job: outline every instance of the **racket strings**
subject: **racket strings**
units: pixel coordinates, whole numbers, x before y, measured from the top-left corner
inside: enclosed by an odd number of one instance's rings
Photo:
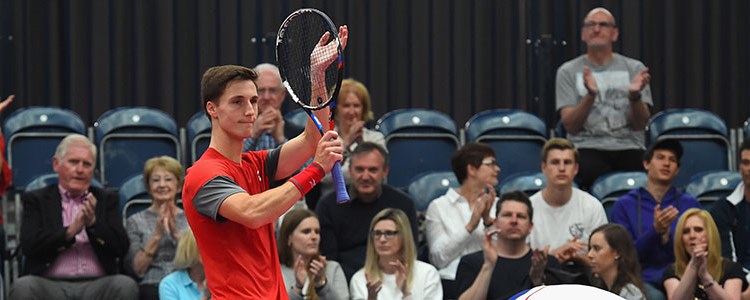
[[[326,32],[330,32],[328,43],[336,43],[335,36],[337,34],[325,19],[314,13],[303,13],[289,21],[284,31],[283,40],[278,50],[279,64],[297,99],[300,103],[311,108],[320,108],[329,102],[338,82],[338,73],[339,61],[334,61],[325,70],[325,91],[312,90],[318,88],[322,85],[312,83],[310,75],[311,69],[311,61],[334,55],[338,56],[338,47],[326,47],[326,51],[319,51],[313,52],[321,37]],[[327,99],[313,99],[311,95],[322,95],[327,94]]]

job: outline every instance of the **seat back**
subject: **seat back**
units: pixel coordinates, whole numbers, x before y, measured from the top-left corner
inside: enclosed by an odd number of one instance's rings
[[[708,171],[694,176],[687,185],[684,191],[699,200],[703,209],[709,210],[715,202],[722,199],[732,193],[738,184],[742,182],[742,178],[739,173],[731,171]]]
[[[142,174],[137,174],[128,178],[123,182],[118,191],[119,193],[119,203],[122,214],[123,225],[127,218],[127,217],[151,205],[152,199],[144,183],[144,179]]]
[[[591,193],[595,198],[599,199],[603,206],[609,220],[610,217],[611,209],[615,202],[622,196],[626,194],[633,189],[646,186],[647,182],[647,176],[645,172],[636,171],[634,172],[615,172],[606,174],[598,178],[591,186]]]
[[[450,158],[460,144],[456,125],[450,117],[440,112],[423,109],[400,109],[386,114],[377,122],[376,129],[385,135],[386,146],[389,152],[389,172],[387,180],[390,185],[398,187],[406,187],[414,176],[423,172],[440,171],[451,171]]]
[[[142,172],[144,163],[152,157],[168,155],[182,162],[176,122],[169,115],[157,109],[142,107],[125,107],[111,110],[103,114],[95,124],[95,141],[99,149],[99,167],[101,181],[108,187],[119,188],[126,178]]]
[[[60,141],[68,135],[74,133],[86,135],[86,127],[81,119],[77,114],[70,110],[52,107],[28,107],[17,110],[6,119],[3,127],[7,146],[6,150],[8,162],[13,174],[13,185],[18,190],[23,190],[28,183],[38,176],[48,173],[52,170],[52,158]]]
[[[509,176],[500,183],[500,194],[515,190],[522,191],[528,196],[530,196],[542,189],[546,186],[546,178],[544,174],[540,172],[521,172]]]
[[[547,128],[544,122],[537,117],[524,111],[508,109],[496,109],[481,112],[471,117],[465,126],[466,140],[472,142],[482,142],[492,147],[495,152],[498,163],[502,171],[498,175],[498,179],[501,183],[506,177],[512,174],[526,172],[537,172],[540,168],[540,153],[548,137]]]
[[[744,123],[743,129],[744,133],[744,139],[746,140],[750,140],[750,116]]]
[[[732,163],[731,145],[729,141],[729,134],[724,121],[713,113],[696,109],[673,109],[658,113],[651,118],[647,127],[647,139],[649,144],[661,139],[671,139],[678,140],[684,149],[684,153],[681,161],[680,170],[673,183],[676,187],[684,187],[689,181],[691,177],[704,171],[721,170],[729,170]]]
[[[57,173],[48,173],[39,176],[35,178],[25,187],[25,191],[28,192],[33,190],[38,189],[51,185],[58,184],[59,178]],[[92,179],[91,186],[99,188],[104,188],[102,184],[96,179]]]
[[[192,165],[205,151],[209,146],[211,134],[211,123],[204,111],[199,111],[190,118],[186,127],[189,157],[188,158],[188,165]]]
[[[426,211],[431,201],[446,193],[449,188],[455,188],[461,186],[452,171],[438,171],[436,172],[427,172],[417,175],[408,186],[407,192],[408,191],[415,203],[415,209],[420,212]]]
[[[292,111],[288,112],[283,116],[285,121],[284,128],[284,133],[287,138],[290,139],[300,134],[304,130],[306,125],[309,118],[307,113],[303,109],[299,108]]]

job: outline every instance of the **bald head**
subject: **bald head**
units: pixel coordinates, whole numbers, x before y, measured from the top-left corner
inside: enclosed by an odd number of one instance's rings
[[[615,18],[614,17],[612,13],[608,10],[602,7],[598,7],[593,9],[585,16],[584,22],[585,22],[593,17],[592,16],[598,13],[602,13],[609,17],[612,24],[616,24]]]

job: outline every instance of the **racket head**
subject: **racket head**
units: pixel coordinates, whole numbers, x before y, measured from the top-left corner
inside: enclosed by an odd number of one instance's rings
[[[289,15],[281,25],[277,34],[276,49],[276,56],[282,81],[294,101],[305,109],[314,110],[320,109],[330,104],[332,100],[336,97],[341,83],[343,70],[343,56],[337,28],[326,14],[316,9],[310,8],[302,8]],[[325,70],[325,93],[313,92],[310,74],[311,53],[325,32],[330,34],[328,43],[336,43],[335,49],[337,57]],[[326,94],[327,98],[320,102],[311,97],[315,94]],[[321,53],[321,55],[330,55],[330,53]]]

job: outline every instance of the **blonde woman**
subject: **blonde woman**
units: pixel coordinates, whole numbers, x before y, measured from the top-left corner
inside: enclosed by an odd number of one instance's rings
[[[158,299],[158,286],[161,279],[173,271],[172,263],[180,236],[180,232],[187,228],[187,221],[184,213],[177,205],[177,196],[182,187],[183,171],[181,164],[174,158],[167,156],[150,158],[145,164],[143,174],[144,184],[153,200],[151,206],[147,209],[129,217],[126,222],[126,228],[130,242],[130,246],[126,259],[127,264],[140,279],[139,299]]]
[[[370,226],[370,235],[367,246],[367,254],[364,268],[354,274],[350,283],[350,292],[352,299],[366,299],[370,300],[381,299],[443,299],[441,282],[437,270],[432,265],[416,260],[416,252],[409,220],[404,212],[398,209],[388,208],[383,210],[374,217]]]
[[[159,294],[160,300],[205,300],[210,298],[206,283],[204,269],[197,246],[195,238],[189,228],[183,232],[178,245],[173,263],[177,271],[170,274],[163,278],[159,285]]]
[[[717,228],[713,219],[707,211],[695,208],[688,210],[679,218],[674,235],[675,262],[667,267],[664,272],[664,285],[668,298],[672,300],[703,299],[739,299],[742,288],[745,284],[744,273],[739,265],[721,256],[721,243]]]
[[[287,288],[287,293],[290,299],[319,299],[323,300],[336,299],[349,299],[349,293],[345,275],[341,267],[337,262],[329,260],[319,254],[320,232],[320,223],[314,212],[306,209],[294,209],[286,214],[280,228],[277,243],[282,274]]]

